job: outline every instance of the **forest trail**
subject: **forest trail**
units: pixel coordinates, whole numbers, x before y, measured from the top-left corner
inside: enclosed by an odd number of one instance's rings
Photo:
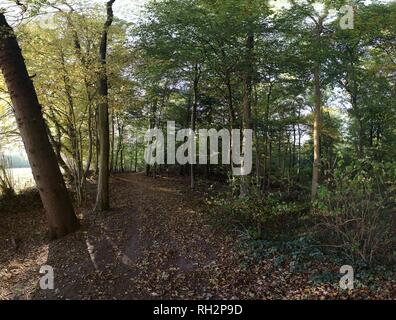
[[[191,192],[184,178],[165,177],[154,179],[141,174],[122,174],[111,177],[111,200],[113,208],[102,217],[96,216],[88,207],[79,214],[84,216],[81,230],[63,239],[46,244],[24,244],[14,258],[20,262],[29,256],[29,270],[24,269],[23,274],[13,274],[11,278],[19,278],[13,292],[7,294],[21,298],[74,299],[113,299],[201,298],[206,299],[224,296],[239,298],[229,293],[225,287],[217,292],[220,287],[230,285],[223,277],[234,275],[238,266],[233,265],[234,256],[232,247],[235,243],[231,236],[220,233],[211,229],[204,223],[203,212],[203,199],[196,193]],[[38,279],[40,265],[50,265],[55,269],[55,291],[42,291],[37,288],[37,281],[32,281],[32,277]],[[95,186],[91,186],[90,198],[94,196]],[[31,256],[32,251],[36,251],[36,259]]]
[[[336,266],[322,264],[301,272],[292,272],[288,261],[279,265],[276,256],[252,260],[248,251],[243,249],[236,234],[212,228],[208,225],[208,209],[204,202],[204,196],[198,191],[192,192],[188,187],[188,178],[178,177],[160,177],[156,179],[140,174],[122,174],[111,177],[111,199],[113,208],[103,216],[97,216],[91,211],[96,185],[89,185],[87,208],[80,210],[80,217],[83,217],[81,230],[60,240],[49,242],[45,235],[45,219],[42,209],[32,208],[15,216],[8,214],[0,221],[0,295],[2,299],[260,299],[341,298],[345,296],[337,289],[336,282],[312,284],[311,277],[320,269],[325,272],[338,273]],[[40,269],[44,265],[53,266],[55,275],[55,290],[43,290],[39,289]],[[17,251],[10,245],[11,235],[20,240]],[[353,292],[356,297],[368,295],[365,289]],[[387,292],[382,291],[381,295],[394,296],[394,288]],[[13,230],[7,232],[6,225],[13,225]]]

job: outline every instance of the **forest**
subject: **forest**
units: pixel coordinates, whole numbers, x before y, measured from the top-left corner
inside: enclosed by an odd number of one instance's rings
[[[0,300],[72,299],[171,300],[365,299],[396,299],[396,2],[388,0],[99,0],[0,0]],[[21,151],[26,154],[34,187],[18,188],[15,168],[26,166]]]

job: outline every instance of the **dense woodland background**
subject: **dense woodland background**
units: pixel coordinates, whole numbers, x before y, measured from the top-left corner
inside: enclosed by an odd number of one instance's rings
[[[58,238],[78,229],[78,222],[66,196],[54,202],[48,195],[53,177],[59,175],[57,169],[49,173],[50,164],[36,168],[40,154],[57,162],[73,201],[74,209],[84,226],[80,208],[95,208],[99,215],[118,205],[111,200],[112,190],[107,179],[129,173],[144,172],[154,185],[165,178],[180,177],[185,189],[190,188],[203,199],[200,209],[205,212],[201,219],[216,228],[235,234],[250,251],[250,260],[263,259],[275,251],[279,260],[293,258],[297,264],[318,259],[329,259],[339,265],[350,264],[371,272],[394,275],[395,251],[396,107],[396,2],[328,0],[317,3],[310,1],[290,1],[286,7],[260,0],[178,0],[148,1],[137,20],[116,16],[112,9],[114,1],[95,2],[58,0],[53,1],[4,1],[5,12],[0,20],[0,64],[4,77],[0,77],[0,152],[17,147],[22,136],[44,206],[53,238]],[[230,165],[146,165],[143,157],[145,148],[144,135],[148,128],[161,128],[165,134],[167,121],[175,121],[178,128],[254,129],[253,172],[248,178],[232,177]],[[3,156],[0,167],[0,209],[6,214],[20,195],[15,194],[7,156]],[[28,137],[29,117],[24,111],[41,105],[45,133],[51,150]],[[346,4],[353,5],[353,29],[343,29],[340,24],[343,13],[336,11]],[[17,39],[29,74],[17,76],[23,68],[12,68],[23,61],[14,57],[9,39]],[[34,90],[23,90],[23,83],[34,83]],[[98,184],[95,202],[92,187]],[[391,284],[383,279],[384,287]],[[38,103],[33,102],[37,92]]]

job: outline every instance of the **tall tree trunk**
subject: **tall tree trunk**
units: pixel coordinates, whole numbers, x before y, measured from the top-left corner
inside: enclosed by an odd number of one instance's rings
[[[124,163],[124,147],[121,148],[120,157],[120,167],[121,173],[124,173],[125,172]]]
[[[229,116],[229,128],[231,133],[233,131],[236,122],[236,118],[235,113],[233,102],[233,96],[231,78],[230,72],[231,71],[227,70],[225,76],[225,81],[227,92],[227,97]],[[229,168],[230,173],[232,176],[233,165],[232,161],[230,161]],[[230,159],[232,159],[232,140],[230,140]],[[207,171],[209,171],[209,163],[207,166]],[[223,56],[225,57],[225,53]],[[209,145],[208,148],[209,150]]]
[[[297,168],[297,181],[300,182],[300,178],[301,162],[301,148],[302,132],[300,123],[301,121],[301,107],[299,104],[298,111],[298,143]]]
[[[268,186],[266,188],[269,190],[271,187],[272,179],[271,181],[272,167],[272,156],[273,152],[272,147],[272,138],[270,135],[269,139],[268,148],[269,148],[268,153],[268,173],[266,185]]]
[[[136,174],[137,170],[138,156],[138,141],[136,137],[135,146],[135,160],[134,171]]]
[[[100,102],[98,106],[99,120],[99,136],[100,144],[99,167],[99,174],[97,196],[95,210],[100,212],[108,210],[110,208],[109,197],[109,153],[110,149],[109,142],[109,122],[108,99],[108,88],[107,65],[107,53],[108,31],[113,21],[113,11],[112,7],[115,1],[116,0],[111,0],[106,3],[107,11],[107,19],[104,25],[104,28],[101,39],[99,52],[100,56],[100,62],[101,66],[99,84],[99,91]]]
[[[94,175],[97,177],[99,174],[99,156],[100,150],[99,131],[99,119],[98,108],[96,108],[95,111],[95,153],[95,168]]]
[[[312,185],[311,196],[312,200],[316,198],[317,193],[319,176],[320,160],[320,138],[321,116],[321,92],[320,69],[320,65],[318,64],[315,68],[314,76],[315,80],[315,105],[314,122],[313,133],[314,155],[313,167],[312,178]]]
[[[153,102],[150,106],[149,125],[149,129],[154,129],[156,125],[156,115],[158,108],[158,101],[156,97]],[[155,167],[154,165],[152,166],[149,164],[146,164],[146,176],[149,176],[151,171],[151,166],[154,169],[153,172],[153,177],[156,177],[155,172]]]
[[[254,33],[249,33],[246,40],[246,47],[247,51],[245,60],[246,64],[243,76],[243,129],[253,129],[251,110],[252,83],[253,75],[253,60],[254,38]],[[249,192],[249,182],[246,176],[241,176],[241,183],[240,192],[242,197],[247,195]]]
[[[93,142],[92,123],[92,107],[90,104],[88,107],[88,155],[86,165],[84,172],[84,176],[85,178],[89,176],[90,170],[93,154]]]
[[[111,126],[111,131],[110,150],[110,171],[113,172],[114,170],[114,161],[115,143],[115,128],[114,115],[114,111],[112,111],[111,114],[110,118]]]
[[[119,117],[117,115],[117,122],[118,140],[116,152],[115,161],[115,169],[117,173],[120,168],[122,173],[123,160],[122,158],[123,156],[123,136],[124,126],[120,121]]]
[[[321,64],[320,60],[315,62],[314,73],[315,100],[314,124],[313,129],[313,134],[314,156],[312,178],[312,184],[311,197],[313,201],[316,197],[318,188],[319,181],[320,161],[320,142],[321,120],[321,102],[322,98],[321,93]],[[319,18],[319,20],[316,24],[315,34],[316,40],[316,44],[320,49],[321,41],[321,37],[323,26],[323,18]]]
[[[225,79],[227,90],[227,97],[229,112],[230,129],[232,130],[234,127],[236,121],[235,112],[233,104],[233,97],[231,79],[230,72],[228,71],[227,70]]]
[[[196,127],[196,119],[199,95],[198,89],[200,74],[200,69],[198,64],[195,64],[194,69],[194,80],[193,84],[194,100],[192,107],[191,116],[191,128],[194,133],[195,133]],[[190,164],[190,185],[191,189],[195,189],[195,181],[194,164]]]
[[[21,51],[13,31],[7,22],[3,13],[0,13],[0,68],[4,76],[7,87],[11,97],[17,122],[33,173],[46,213],[49,224],[50,237],[54,239],[64,236],[74,231],[79,227],[79,223],[74,211],[73,207],[54,153],[47,134],[40,104],[32,81],[29,76]]]
[[[261,187],[262,183],[261,162],[262,152],[261,150],[260,137],[259,137],[257,124],[253,124],[254,129],[254,133],[256,150],[256,184],[260,189]],[[254,116],[257,120],[259,116],[258,113],[258,94],[256,86],[254,86],[254,109],[253,107],[254,112]]]
[[[269,166],[268,162],[269,156],[269,151],[270,129],[270,122],[269,124],[270,117],[270,113],[271,97],[273,88],[273,84],[274,83],[270,82],[269,90],[268,90],[266,102],[265,119],[265,130],[264,134],[265,140],[265,155],[263,173],[263,189],[264,191],[267,187],[267,182],[266,184],[267,177],[269,170],[268,171]]]

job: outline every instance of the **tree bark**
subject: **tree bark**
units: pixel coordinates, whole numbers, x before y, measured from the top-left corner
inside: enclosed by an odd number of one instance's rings
[[[314,120],[313,133],[314,155],[313,167],[312,178],[312,185],[311,196],[312,200],[316,199],[319,181],[320,160],[320,142],[321,120],[321,102],[322,98],[321,93],[321,65],[320,61],[315,61],[314,74],[315,98],[315,105]],[[323,27],[323,20],[320,18],[317,24],[315,32],[316,39],[316,43],[320,48],[321,39],[321,35]]]
[[[138,156],[138,141],[136,137],[135,146],[135,158],[134,171],[136,174],[137,170]]]
[[[54,150],[57,161],[60,167],[63,169],[65,178],[68,181],[72,182],[73,180],[73,175],[69,168],[63,159],[61,153],[61,142],[55,141],[55,139],[52,134],[47,124],[46,125],[46,131],[53,149]]]
[[[266,105],[265,114],[265,126],[264,130],[265,145],[264,149],[265,151],[265,155],[263,173],[263,192],[267,187],[267,185],[266,180],[270,170],[267,169],[271,166],[268,164],[269,158],[269,152],[270,130],[270,115],[271,99],[273,87],[273,83],[271,81],[269,84],[269,89],[267,93]]]
[[[321,116],[321,92],[320,69],[320,65],[316,66],[314,74],[315,80],[315,104],[314,125],[313,132],[314,154],[313,168],[312,179],[312,186],[311,195],[313,201],[316,197],[317,193],[319,176],[320,158],[320,138]]]
[[[194,133],[195,133],[196,127],[196,119],[199,95],[199,90],[198,85],[199,87],[200,73],[200,69],[198,64],[195,64],[194,69],[194,80],[193,85],[194,97],[194,101],[192,106],[191,119],[191,128]],[[195,189],[195,181],[194,164],[190,164],[190,185],[191,189]]]
[[[252,117],[251,110],[252,83],[253,77],[253,60],[254,38],[254,33],[249,33],[246,40],[246,47],[247,51],[246,56],[246,64],[245,69],[243,75],[243,129],[253,129]],[[240,192],[242,197],[246,196],[249,192],[249,182],[246,176],[242,176],[241,181]]]
[[[92,107],[90,104],[88,107],[88,155],[86,165],[84,172],[84,177],[86,178],[88,177],[90,173],[90,169],[93,155],[93,142],[92,123]]]
[[[46,213],[49,224],[50,237],[53,239],[62,237],[74,231],[79,227],[79,223],[74,211],[72,204],[56,159],[55,153],[51,146],[47,133],[43,115],[33,83],[29,76],[19,45],[12,29],[8,24],[3,13],[0,13],[0,68],[4,76],[12,101],[17,122],[33,173]]]
[[[108,31],[113,21],[113,11],[112,7],[115,1],[116,0],[111,0],[106,3],[107,11],[107,19],[105,23],[100,43],[100,47],[99,51],[101,68],[99,83],[99,91],[100,102],[98,106],[99,124],[99,138],[100,144],[99,167],[99,173],[98,186],[95,210],[101,212],[108,210],[110,208],[109,195],[109,156],[110,148],[109,144],[110,140],[109,133],[109,122],[108,99],[108,88],[107,65],[107,53]]]
[[[115,130],[114,115],[114,111],[112,111],[111,114],[110,119],[111,125],[111,129],[110,152],[110,172],[113,172],[114,170],[114,161],[115,143]]]

